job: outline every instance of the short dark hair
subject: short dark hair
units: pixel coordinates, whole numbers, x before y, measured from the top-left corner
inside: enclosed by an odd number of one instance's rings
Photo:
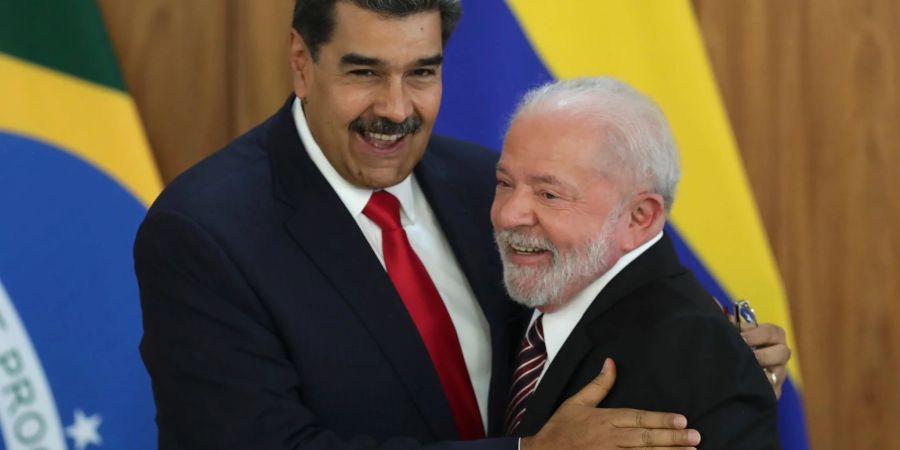
[[[336,3],[343,0],[296,0],[295,5],[292,26],[304,40],[313,59],[317,59],[319,47],[330,40],[335,26],[334,12]],[[347,0],[360,7],[389,17],[403,17],[421,12],[434,10],[439,11],[441,19],[442,43],[445,45],[461,17],[462,11],[460,0]]]

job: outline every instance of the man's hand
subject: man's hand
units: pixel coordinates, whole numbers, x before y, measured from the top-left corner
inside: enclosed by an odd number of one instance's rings
[[[565,401],[537,434],[521,440],[521,450],[651,448],[686,448],[700,444],[700,434],[695,430],[686,430],[687,421],[685,417],[677,414],[652,412],[630,409],[604,409],[596,407],[605,397],[614,384],[616,373],[613,361],[607,358],[599,375],[580,391]]]
[[[783,329],[773,324],[761,324],[753,329],[748,326],[742,326],[741,335],[754,352],[755,356],[761,367],[766,370],[766,374],[775,391],[776,398],[780,398],[782,393],[782,387],[786,378],[786,365],[791,355],[791,351],[786,342],[786,337]]]

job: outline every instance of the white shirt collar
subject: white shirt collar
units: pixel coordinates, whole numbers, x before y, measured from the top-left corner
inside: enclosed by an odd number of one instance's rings
[[[295,98],[292,107],[293,116],[298,133],[308,155],[351,214],[355,218],[361,214],[373,193],[373,189],[356,186],[343,178],[331,164],[314,138],[310,130],[299,98]],[[406,223],[415,223],[415,214],[413,190],[412,185],[413,178],[411,174],[399,183],[384,190],[394,195],[399,201],[401,205],[401,210],[406,219]]]
[[[598,295],[613,278],[638,257],[662,238],[663,233],[661,232],[654,237],[640,246],[622,256],[610,269],[573,297],[573,299],[555,311],[544,314],[542,326],[544,331],[545,343],[549,362],[545,366],[545,371],[587,309]],[[535,316],[541,313],[535,309]]]

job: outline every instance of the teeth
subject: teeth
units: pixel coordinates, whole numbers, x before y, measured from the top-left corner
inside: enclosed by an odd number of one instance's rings
[[[390,135],[367,132],[366,137],[371,140],[375,140],[387,142],[394,142],[398,140],[404,136],[402,134],[398,134]]]
[[[532,247],[523,247],[515,245],[511,245],[511,248],[515,251],[521,253],[535,253],[539,252],[544,251],[544,249]]]

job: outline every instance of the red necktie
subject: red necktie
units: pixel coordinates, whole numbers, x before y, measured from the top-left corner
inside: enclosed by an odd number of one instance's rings
[[[547,360],[547,356],[542,326],[542,315],[539,315],[529,329],[522,341],[516,361],[516,368],[513,377],[505,424],[507,435],[513,436],[526,410],[528,401],[535,390],[543,368]]]
[[[387,272],[413,320],[434,365],[453,414],[458,431],[463,440],[484,438],[484,429],[474,392],[468,373],[455,329],[445,306],[435,286],[422,263],[412,248],[400,221],[400,204],[396,197],[385,191],[378,191],[373,193],[363,213],[382,229],[382,245]]]

